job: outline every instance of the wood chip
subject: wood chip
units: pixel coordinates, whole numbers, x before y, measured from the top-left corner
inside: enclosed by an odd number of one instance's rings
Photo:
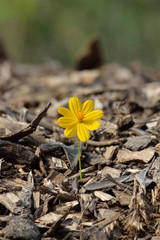
[[[112,210],[106,209],[102,209],[101,207],[98,211],[98,217],[101,218],[107,218],[105,219],[110,220],[110,218],[111,218],[117,215],[117,212]]]
[[[101,174],[101,177],[104,178],[109,174],[114,178],[116,178],[120,177],[121,171],[121,170],[113,168],[107,166],[105,167],[98,173]]]
[[[9,222],[9,223],[0,233],[0,235],[2,235],[6,237],[8,239],[19,239],[30,240],[28,239],[36,240],[40,240],[41,238],[41,234],[38,228],[34,222],[30,219],[23,218],[19,216],[14,216]]]
[[[95,191],[94,194],[95,196],[103,201],[109,201],[115,198],[115,197],[111,195],[101,191]]]
[[[123,191],[113,190],[114,195],[115,193],[116,198],[120,203],[122,206],[129,206],[132,196],[127,193],[126,193]]]
[[[123,147],[128,149],[132,151],[136,151],[144,149],[148,147],[152,144],[152,145],[156,145],[157,141],[157,140],[150,136],[139,136],[137,137],[133,137],[129,138],[127,142],[123,145]]]
[[[35,222],[40,223],[40,224],[45,226],[49,225],[48,226],[54,223],[55,223],[61,219],[63,215],[54,213],[52,212],[48,212],[50,213],[46,214],[43,216],[35,220]]]
[[[34,207],[35,209],[39,208],[40,204],[40,192],[38,191],[34,191],[33,193],[33,197]]]
[[[104,154],[103,154],[106,160],[107,159],[108,160],[109,159],[110,160],[111,159],[112,160],[116,153],[118,149],[118,146],[110,146],[110,148],[109,146]]]
[[[152,159],[155,154],[155,150],[151,148],[149,148],[139,151],[133,152],[127,149],[125,149],[119,150],[118,154],[117,155],[117,163],[124,163],[132,161],[141,161],[145,163],[147,163]]]

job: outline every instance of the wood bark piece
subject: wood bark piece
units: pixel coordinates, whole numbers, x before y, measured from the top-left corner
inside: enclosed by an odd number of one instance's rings
[[[104,157],[98,154],[94,153],[95,154],[90,153],[88,155],[87,153],[87,158],[85,160],[87,163],[94,166],[95,165],[104,163],[108,164],[106,163],[110,163],[110,161],[105,159]]]
[[[100,219],[104,218],[108,220],[110,220],[110,218],[117,216],[117,212],[113,210],[107,209],[99,208],[98,213],[98,218]]]
[[[117,169],[106,166],[106,167],[103,168],[100,172],[102,178],[108,177],[107,176],[109,173],[113,178],[117,178],[120,177],[121,171],[120,169]]]
[[[133,161],[141,161],[145,163],[147,163],[152,159],[155,154],[155,150],[151,148],[149,148],[139,151],[133,152],[127,149],[125,149],[119,150],[118,154],[117,155],[117,163],[123,163]]]
[[[63,170],[69,169],[68,168],[65,162],[62,160],[58,158],[54,157],[53,156],[50,160],[50,168],[57,169],[62,169],[60,170],[64,169]]]
[[[128,114],[130,115],[123,116],[118,118],[117,125],[118,123],[119,128],[121,131],[126,130],[133,126],[134,125],[134,121],[133,120],[132,115]]]
[[[48,212],[50,213],[46,214],[39,218],[35,220],[35,222],[40,223],[41,225],[48,226],[46,225],[50,226],[54,223],[55,223],[61,219],[63,215],[54,213],[52,212]]]
[[[116,190],[113,189],[113,193],[115,194],[116,198],[116,200],[118,200],[122,206],[129,206],[132,196],[133,195],[130,195],[124,191],[120,191]]]
[[[128,149],[132,151],[135,151],[142,150],[152,145],[156,145],[156,144],[158,141],[152,137],[150,136],[136,136],[138,137],[133,137],[129,138],[125,144],[124,143],[123,147]]]
[[[57,150],[61,148],[63,149],[70,164],[72,170],[77,166],[78,160],[78,149],[77,145],[74,145],[68,146],[60,142],[49,142],[51,143],[43,144],[41,145],[40,148],[41,153],[46,154],[53,154],[55,150]]]
[[[40,204],[40,192],[38,191],[34,191],[33,193],[33,197],[34,207],[35,209],[39,208]]]
[[[97,228],[98,227],[92,227],[90,228],[89,228],[83,231],[80,236],[80,240],[95,240],[99,239],[104,240],[109,240],[109,239],[105,233]]]
[[[60,204],[58,204],[60,205],[56,207],[56,213],[61,213],[68,210],[68,209],[72,209],[79,205],[79,204],[78,200],[74,200],[74,201],[67,202]]]
[[[22,189],[19,191],[13,192],[9,192],[1,194],[0,195],[0,203],[6,207],[9,211],[15,214],[23,214],[24,212],[29,215],[31,213],[32,199],[31,201],[32,192],[30,188],[23,186],[22,185]]]
[[[118,148],[118,146],[110,146],[110,148],[109,146],[104,154],[105,159],[111,159],[111,161],[117,152]]]
[[[18,206],[20,200],[18,196],[13,193],[8,193],[0,195],[0,203],[6,207],[10,212],[17,214],[19,214],[23,212],[23,208],[24,208],[22,204],[22,206]]]
[[[118,182],[119,184],[123,183],[123,182],[128,184],[129,183],[133,181],[134,177],[134,175],[129,175],[131,176],[122,176],[118,178],[115,179],[115,182],[113,182],[113,179],[107,180],[98,181],[94,181],[90,183],[85,184],[84,187],[85,189],[89,191],[102,189],[106,188],[110,188],[116,186]]]
[[[102,191],[95,191],[94,194],[95,196],[103,201],[109,201],[113,199],[115,199],[115,197],[109,194]]]
[[[112,139],[118,136],[118,125],[112,122],[107,121],[107,122],[102,121],[102,125],[100,127],[96,132],[97,137],[100,136],[101,136],[103,140],[106,139]]]
[[[92,200],[92,195],[88,194],[81,194],[80,196],[80,200],[81,214],[81,219],[84,214],[85,212],[85,215],[87,211],[88,213],[88,207]]]
[[[60,217],[58,221],[54,222],[51,227],[47,230],[48,231],[44,233],[44,237],[46,237],[50,235],[53,235],[59,226],[64,220],[70,211],[69,209],[65,214],[62,215],[62,217]]]
[[[36,157],[34,153],[27,149],[22,145],[14,143],[12,143],[9,141],[4,141],[0,139],[0,158],[4,158],[4,159],[12,162],[13,163],[24,164],[28,164],[30,165],[32,163],[37,162],[38,158]]]
[[[3,236],[7,238],[8,239],[15,239],[32,240],[40,240],[41,236],[40,232],[38,228],[34,222],[32,220],[28,219],[18,216],[13,216],[6,227],[0,231],[0,236]],[[0,220],[1,222],[1,217]]]
[[[143,130],[139,128],[133,128],[135,127],[131,128],[131,130],[133,133],[134,134],[138,136],[150,136],[151,138],[152,135],[150,133]]]

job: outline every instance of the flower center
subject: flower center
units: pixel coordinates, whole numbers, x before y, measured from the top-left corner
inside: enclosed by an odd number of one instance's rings
[[[76,115],[78,119],[78,120],[82,120],[84,116],[84,113],[80,111],[76,113],[78,114]]]

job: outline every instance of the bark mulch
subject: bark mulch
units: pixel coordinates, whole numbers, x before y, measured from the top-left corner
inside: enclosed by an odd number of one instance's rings
[[[127,67],[116,64],[108,64],[94,70],[77,71],[73,69],[65,69],[60,64],[54,63],[39,66],[18,64],[5,61],[0,64],[0,210],[0,239],[39,239],[48,240],[52,239],[63,240],[122,239],[153,240],[160,239],[160,82],[159,73],[145,68],[138,64],[133,64]],[[82,170],[83,178],[79,181],[78,162],[78,150],[76,137],[68,139],[64,136],[63,129],[58,126],[58,110],[59,106],[68,107],[68,101],[71,96],[78,96],[82,102],[88,99],[94,100],[96,109],[104,110],[104,115],[101,121],[101,127],[97,130],[91,132],[91,138],[86,142],[81,144],[82,156]]]

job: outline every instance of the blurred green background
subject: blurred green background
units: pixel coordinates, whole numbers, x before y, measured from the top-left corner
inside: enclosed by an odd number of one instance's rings
[[[23,62],[37,62],[35,63],[47,62],[53,59],[58,60],[67,66],[73,66],[76,57],[84,50],[91,38],[98,37],[101,41],[102,51],[105,61],[110,62],[119,62],[125,64],[139,59],[143,64],[151,66],[160,66],[160,0],[77,0],[0,0],[0,37],[4,42],[8,51],[10,56],[16,61]]]

